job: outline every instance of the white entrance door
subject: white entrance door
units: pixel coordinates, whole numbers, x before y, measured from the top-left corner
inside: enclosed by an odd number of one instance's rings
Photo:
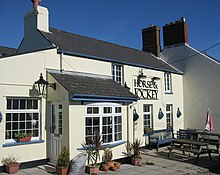
[[[51,119],[50,133],[51,141],[51,153],[50,162],[55,164],[59,153],[60,153],[62,144],[62,118],[63,114],[62,109],[62,105],[60,104],[52,104],[51,109],[52,110],[51,113],[52,114]]]

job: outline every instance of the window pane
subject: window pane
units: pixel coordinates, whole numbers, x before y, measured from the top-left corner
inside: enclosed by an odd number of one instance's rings
[[[11,99],[7,99],[7,109],[11,109],[12,107],[12,100]]]
[[[13,114],[13,119],[11,120],[15,121],[18,121],[18,114],[16,113]]]
[[[27,100],[27,109],[32,109],[32,100]]]
[[[115,113],[121,113],[121,107],[116,107],[115,109]]]
[[[7,112],[6,117],[6,121],[11,121],[11,114],[8,114]]]
[[[94,117],[93,120],[93,125],[99,125],[99,118],[98,117]]]
[[[38,101],[37,100],[33,100],[33,109],[38,109]]]
[[[25,100],[20,100],[20,109],[25,109]]]
[[[92,118],[88,118],[90,117],[86,118],[86,126],[92,126]]]
[[[18,109],[18,107],[19,101],[17,100],[13,100],[13,109]]]

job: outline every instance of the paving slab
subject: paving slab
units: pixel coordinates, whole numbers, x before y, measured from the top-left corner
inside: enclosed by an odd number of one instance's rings
[[[105,171],[100,171],[99,175],[157,175],[170,175],[174,174],[183,175],[197,175],[201,174],[206,175],[211,175],[220,174],[220,165],[217,153],[212,155],[213,160],[209,160],[208,155],[201,155],[196,166],[195,161],[196,160],[194,155],[184,155],[180,152],[173,152],[170,158],[168,158],[168,151],[165,146],[164,148],[159,148],[159,151],[146,149],[141,149],[142,161],[142,166],[140,167],[135,166],[127,164],[122,164],[119,170],[113,171],[103,172]],[[49,165],[44,165],[42,166],[19,170],[15,175],[48,175],[55,174],[55,168]],[[9,174],[1,172],[0,175],[7,175]]]

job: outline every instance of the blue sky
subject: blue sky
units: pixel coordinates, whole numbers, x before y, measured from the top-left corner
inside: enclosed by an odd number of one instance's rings
[[[162,32],[162,26],[167,23],[175,21],[183,17],[185,17],[188,23],[189,37],[189,44],[199,50],[203,50],[220,42],[220,0],[137,0],[57,0],[42,0],[41,5],[48,8],[50,17],[50,26],[59,29],[86,36],[138,49],[142,49],[141,30],[152,24],[160,26]],[[0,0],[0,45],[4,46],[17,48],[23,37],[24,16],[32,7],[31,0]],[[207,51],[208,54],[220,60],[220,43],[219,45]]]

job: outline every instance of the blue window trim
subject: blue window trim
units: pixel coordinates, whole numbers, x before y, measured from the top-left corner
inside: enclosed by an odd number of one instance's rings
[[[117,142],[116,142],[108,144],[104,144],[102,147],[102,149],[108,148],[112,148],[123,144],[127,142],[128,141],[119,141]],[[81,148],[77,148],[78,151],[81,151],[86,149],[82,147]]]
[[[32,140],[34,141],[26,142],[21,142],[7,143],[3,144],[3,147],[10,147],[14,146],[27,145],[31,144],[44,143],[44,140]]]

